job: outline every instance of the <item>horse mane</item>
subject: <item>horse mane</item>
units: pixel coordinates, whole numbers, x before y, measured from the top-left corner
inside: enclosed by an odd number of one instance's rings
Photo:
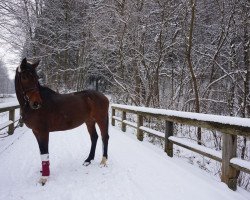
[[[40,88],[40,93],[41,91],[42,95],[49,96],[53,95],[58,94],[58,93],[51,89],[47,87],[43,86],[40,85],[39,90]]]

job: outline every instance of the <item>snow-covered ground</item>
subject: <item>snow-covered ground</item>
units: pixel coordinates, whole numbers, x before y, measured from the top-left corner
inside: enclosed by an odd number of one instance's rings
[[[45,186],[41,186],[37,183],[40,176],[40,159],[38,146],[32,132],[25,127],[17,129],[14,135],[17,139],[2,152],[0,154],[0,200],[42,200],[47,199],[52,200],[76,200],[89,199],[118,200],[122,199],[127,200],[159,200],[163,199],[180,200],[244,200],[250,199],[250,194],[239,188],[236,192],[231,191],[228,187],[205,172],[190,165],[177,158],[170,158],[160,149],[147,142],[140,142],[132,135],[123,133],[114,127],[110,126],[109,163],[108,168],[100,168],[99,163],[101,159],[101,142],[100,138],[97,146],[96,157],[95,161],[88,167],[83,166],[82,163],[87,156],[90,148],[90,141],[85,124],[75,129],[63,132],[55,132],[50,135],[50,147],[51,177]]]
[[[3,108],[9,106],[14,106],[19,104],[16,98],[16,96],[15,94],[11,94],[6,98],[0,98],[0,108]],[[0,153],[4,147],[10,143],[10,141],[12,141],[16,139],[16,136],[12,136],[7,138],[3,137],[7,135],[8,127],[4,128],[5,129],[0,130]],[[0,113],[0,128],[4,127],[6,123],[9,123],[9,112],[2,112],[4,113]],[[15,121],[19,119],[20,117],[20,113],[19,109],[16,109],[15,112]],[[16,121],[15,126],[17,123]]]
[[[10,102],[17,102],[16,95],[14,94],[8,94],[10,95],[6,95],[9,97],[0,98],[0,106],[1,104],[1,103]],[[3,95],[1,94],[0,94],[1,97]]]

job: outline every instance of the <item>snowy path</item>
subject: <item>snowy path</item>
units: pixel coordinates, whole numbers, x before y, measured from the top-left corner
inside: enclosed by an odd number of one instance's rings
[[[90,140],[85,125],[71,131],[51,133],[50,137],[50,147],[51,177],[48,183],[43,187],[37,184],[40,174],[40,159],[38,146],[34,137],[29,129],[12,145],[0,155],[0,200],[90,200],[100,199],[105,200],[159,200],[164,199],[177,200],[247,200],[249,196],[229,190],[226,185],[214,179],[204,172],[182,161],[175,158],[168,158],[163,151],[145,142],[138,142],[133,135],[125,134],[110,126],[109,167],[105,168],[100,168],[99,163],[101,159],[101,141],[99,137],[95,160],[90,166],[86,167],[82,166],[83,161],[86,157],[89,151],[90,145]],[[17,130],[20,132],[27,128],[22,128]]]

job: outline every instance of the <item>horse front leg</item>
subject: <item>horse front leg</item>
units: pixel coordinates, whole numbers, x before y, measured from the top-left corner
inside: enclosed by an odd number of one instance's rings
[[[34,132],[35,135],[39,146],[40,152],[41,157],[42,171],[41,170],[42,175],[39,181],[39,183],[44,186],[47,181],[50,174],[50,170],[49,165],[50,167],[49,156],[48,148],[49,138],[49,132],[42,132],[36,133]]]

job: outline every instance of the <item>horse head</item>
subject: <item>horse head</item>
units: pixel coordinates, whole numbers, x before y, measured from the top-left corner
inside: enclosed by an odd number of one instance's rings
[[[32,64],[28,62],[27,62],[26,58],[24,58],[21,63],[21,64],[16,71],[18,79],[18,82],[20,86],[20,89],[22,93],[24,100],[29,103],[29,106],[33,109],[38,109],[40,108],[42,104],[42,100],[39,89],[40,85],[39,84],[38,78],[39,78],[36,72],[36,68],[39,64],[39,61],[36,62]]]

